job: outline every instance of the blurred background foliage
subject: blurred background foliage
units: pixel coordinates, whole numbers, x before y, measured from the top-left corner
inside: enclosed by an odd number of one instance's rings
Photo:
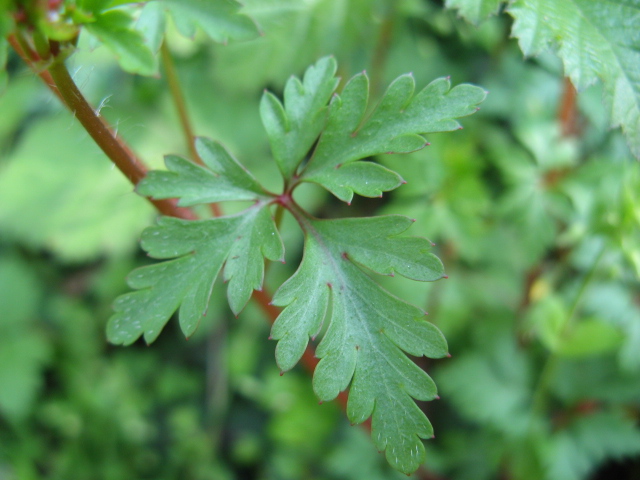
[[[200,31],[192,40],[180,36],[170,22],[167,41],[175,60],[197,134],[220,140],[266,184],[276,190],[279,180],[258,115],[258,102],[265,87],[279,94],[287,78],[328,53],[337,56],[343,80],[366,68],[376,98],[393,78],[411,70],[419,87],[440,76],[451,76],[454,83],[475,82],[491,91],[479,114],[463,120],[464,131],[430,137],[431,146],[413,154],[381,158],[409,182],[383,199],[357,199],[348,207],[315,186],[300,188],[298,200],[321,217],[399,213],[418,219],[411,232],[432,239],[450,278],[430,285],[385,277],[385,287],[427,310],[449,340],[452,359],[420,363],[439,384],[441,401],[423,404],[436,428],[436,439],[427,442],[428,461],[414,477],[435,480],[527,480],[640,479],[640,165],[633,160],[619,130],[609,130],[599,85],[577,95],[564,79],[561,62],[551,54],[525,59],[510,34],[511,18],[502,14],[473,27],[435,0],[246,0],[244,10],[263,31],[258,39],[214,45]],[[221,287],[197,334],[186,342],[173,321],[155,344],[116,348],[106,344],[104,330],[114,297],[126,291],[125,276],[133,267],[149,263],[136,244],[141,231],[156,215],[148,203],[137,196],[72,117],[15,55],[8,58],[9,83],[0,105],[0,480],[60,479],[404,479],[388,467],[361,428],[349,426],[338,404],[317,405],[308,373],[299,368],[281,377],[273,359],[274,342],[267,341],[270,326],[262,311],[252,304],[236,320],[226,306]],[[164,77],[139,77],[122,72],[104,46],[96,49],[84,34],[69,65],[83,92],[149,164],[160,167],[163,153],[187,154]],[[271,266],[266,289],[272,293],[299,258],[301,234],[287,217],[283,225],[288,264]]]

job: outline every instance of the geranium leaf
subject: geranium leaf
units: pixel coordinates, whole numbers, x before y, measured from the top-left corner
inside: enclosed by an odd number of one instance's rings
[[[168,217],[160,218],[157,226],[147,228],[142,234],[142,245],[151,257],[171,260],[134,270],[128,279],[129,285],[138,291],[125,294],[117,298],[114,304],[116,314],[109,320],[107,332],[110,342],[118,344],[131,344],[142,335],[147,343],[154,341],[173,313],[179,308],[179,320],[183,333],[188,337],[194,332],[202,316],[206,313],[214,282],[224,264],[224,279],[229,282],[227,294],[231,308],[237,314],[246,304],[250,297],[252,290],[261,288],[264,274],[264,257],[274,260],[282,260],[284,252],[281,240],[265,203],[258,203],[238,215],[195,221],[190,221]]]
[[[316,220],[299,211],[295,215],[305,231],[305,254],[299,269],[275,294],[273,304],[286,306],[272,328],[272,338],[279,340],[276,352],[276,360],[283,371],[293,367],[304,351],[310,338],[319,334],[326,316],[329,326],[315,354],[321,359],[314,374],[314,390],[322,401],[331,400],[351,384],[348,406],[348,416],[353,423],[360,423],[373,415],[372,436],[378,449],[386,452],[387,459],[394,468],[406,473],[413,472],[424,459],[425,453],[420,438],[430,438],[433,432],[429,421],[411,398],[426,401],[436,397],[436,388],[429,376],[406,357],[403,351],[412,355],[439,358],[447,355],[446,341],[438,329],[425,320],[423,311],[393,296],[375,283],[364,269],[387,275],[395,273],[420,281],[432,281],[443,277],[443,267],[439,260],[428,252],[432,244],[424,238],[399,236],[413,223],[410,219],[400,216],[331,220]]]
[[[325,124],[327,104],[338,83],[335,73],[337,67],[335,59],[331,57],[325,57],[307,69],[302,82],[295,77],[291,77],[286,85],[284,93],[284,107],[275,96],[267,92],[263,96],[260,108],[262,120],[270,140],[271,147],[274,158],[285,179],[290,179],[313,145]]]
[[[150,172],[138,185],[136,189],[139,194],[159,199],[179,197],[178,206],[191,206],[199,204],[235,200],[256,200],[267,197],[264,190],[251,174],[241,165],[218,143],[205,138],[196,138],[196,149],[205,166],[201,166],[180,157],[172,155],[166,155],[165,161],[168,171],[155,170]]]
[[[344,189],[355,191],[362,187],[357,183],[331,181],[333,175],[341,175],[340,170],[350,163],[375,155],[387,153],[406,153],[421,149],[428,144],[421,134],[455,130],[461,128],[456,119],[477,112],[477,105],[484,100],[487,92],[476,86],[462,84],[451,89],[449,78],[442,78],[434,81],[414,96],[415,82],[411,75],[400,76],[391,84],[377,107],[370,116],[366,118],[369,84],[366,74],[362,73],[352,78],[339,96],[335,95],[330,103],[327,124],[320,137],[317,148],[302,174],[302,180],[320,184],[343,200],[350,201],[352,194],[345,194]],[[397,187],[400,183],[391,184],[384,191]],[[336,189],[336,183],[341,187]]]

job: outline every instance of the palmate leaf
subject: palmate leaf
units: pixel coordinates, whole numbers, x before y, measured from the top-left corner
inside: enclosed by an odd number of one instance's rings
[[[151,257],[163,259],[175,259],[134,270],[128,279],[129,286],[139,290],[119,296],[114,303],[115,315],[109,320],[107,334],[110,341],[116,344],[131,344],[141,336],[149,343],[155,340],[172,314],[179,308],[179,320],[183,333],[188,337],[194,332],[207,309],[214,282],[224,263],[224,278],[228,283],[227,296],[232,309],[236,314],[245,306],[254,289],[261,289],[264,271],[264,257],[273,260],[282,260],[284,252],[282,243],[266,203],[259,202],[238,215],[195,221],[190,221],[161,216],[157,226],[147,228],[143,233],[141,243]]]
[[[428,145],[422,134],[455,130],[461,128],[456,119],[476,112],[478,104],[484,100],[487,92],[476,86],[463,84],[452,88],[448,77],[435,80],[414,96],[415,82],[412,75],[408,74],[399,77],[390,85],[380,103],[369,117],[365,119],[368,103],[369,80],[364,72],[350,79],[340,96],[334,96],[330,104],[327,124],[321,135],[318,145],[302,175],[302,180],[320,184],[343,201],[350,202],[354,192],[366,196],[377,196],[400,185],[403,181],[397,174],[373,162],[359,163],[357,167],[350,163],[372,156],[385,153],[406,153],[418,150]]]
[[[406,473],[414,471],[424,459],[425,451],[420,438],[429,438],[434,434],[430,422],[410,397],[424,401],[436,398],[436,388],[429,376],[405,356],[402,351],[416,356],[443,357],[447,355],[446,341],[438,329],[424,319],[423,311],[391,295],[372,280],[362,267],[381,274],[399,274],[420,281],[432,281],[444,277],[441,261],[427,251],[432,247],[427,239],[415,237],[397,237],[413,223],[410,219],[400,216],[331,220],[312,219],[302,212],[294,212],[305,233],[304,258],[298,270],[277,292],[273,300],[274,304],[286,307],[273,325],[271,336],[279,341],[276,351],[277,363],[283,371],[292,368],[302,355],[310,338],[319,334],[326,316],[330,324],[316,354],[321,360],[314,373],[314,389],[321,401],[331,400],[351,384],[347,413],[352,423],[360,423],[372,416],[372,437],[379,451],[386,450],[387,459],[394,468]]]
[[[327,56],[308,69],[302,82],[291,78],[285,90],[284,105],[266,92],[261,103],[261,113],[278,167],[285,180],[281,196],[266,191],[222,146],[207,139],[197,139],[197,150],[205,165],[200,167],[176,156],[166,156],[168,171],[152,172],[138,185],[137,192],[156,198],[177,197],[181,206],[229,200],[251,200],[254,205],[238,215],[193,221],[162,217],[158,225],[144,230],[141,244],[151,257],[168,260],[133,272],[128,281],[137,291],[118,297],[107,331],[111,342],[129,344],[141,336],[152,342],[176,309],[184,334],[191,335],[206,310],[212,286],[222,268],[231,308],[236,314],[244,307],[254,289],[261,289],[264,272],[263,259],[282,260],[283,247],[269,207],[277,203],[294,215],[305,235],[304,257],[296,273],[279,288],[272,303],[286,307],[273,325],[272,338],[277,339],[276,360],[283,372],[297,364],[311,338],[319,334],[326,318],[328,326],[316,353],[321,359],[314,374],[314,389],[321,400],[331,400],[350,386],[347,414],[353,423],[361,423],[371,416],[374,443],[396,469],[410,474],[426,457],[422,440],[434,434],[429,421],[413,400],[427,401],[436,397],[436,387],[431,378],[406,356],[446,357],[448,345],[439,330],[423,318],[426,313],[383,290],[369,275],[396,273],[418,281],[433,281],[444,277],[442,263],[430,253],[431,243],[425,238],[402,236],[413,221],[401,216],[330,220],[317,220],[298,207],[291,195],[301,181],[318,183],[348,202],[354,193],[373,196],[401,185],[400,176],[375,163],[361,160],[380,153],[414,151],[427,143],[419,134],[459,129],[455,118],[473,113],[486,94],[481,88],[468,85],[451,88],[448,79],[439,79],[414,96],[412,76],[404,76],[395,81],[371,116],[363,121],[368,101],[368,81],[365,74],[355,76],[340,95],[336,96],[335,60]],[[302,165],[317,142],[308,164]]]
[[[512,31],[513,36],[517,37],[521,48],[525,55],[536,55],[554,45],[564,63],[565,71],[577,88],[583,89],[601,78],[604,88],[604,102],[610,112],[612,126],[622,126],[632,153],[640,159],[640,67],[640,29],[637,22],[640,17],[640,0],[516,0],[510,5],[509,12],[515,19]]]

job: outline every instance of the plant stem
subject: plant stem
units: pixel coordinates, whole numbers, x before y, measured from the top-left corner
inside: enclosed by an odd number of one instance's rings
[[[24,42],[20,42],[15,34],[10,34],[7,38],[8,42],[14,50],[21,58],[41,79],[58,99],[64,104],[65,102],[57,88],[55,88],[53,79],[47,70],[39,70],[35,64],[40,60],[36,52],[32,50],[27,50],[28,45],[24,45]]]
[[[195,145],[195,134],[188,114],[185,97],[182,91],[178,74],[170,51],[165,41],[163,41],[160,50],[168,84],[179,118],[180,123],[190,155],[193,161],[203,166],[204,164],[197,151]],[[216,203],[213,203],[209,205],[214,216],[218,217],[222,215],[221,207]]]
[[[393,34],[395,19],[395,15],[396,5],[395,0],[388,1],[385,14],[380,27],[378,40],[374,51],[371,63],[371,94],[372,98],[378,96],[381,91],[382,82],[384,75],[384,68],[387,60]]]
[[[173,59],[165,41],[163,41],[160,51],[168,85],[179,117],[179,119],[187,145],[188,149],[193,161],[203,165],[203,163],[195,148],[195,136],[187,111],[186,102],[180,84],[180,82]]]
[[[546,405],[548,389],[556,370],[560,358],[556,351],[551,352],[544,365],[533,395],[532,412],[532,420],[534,415],[543,411]],[[562,340],[569,332],[579,305],[586,290],[594,276],[598,265],[605,252],[605,247],[603,246],[595,258],[589,270],[583,278],[559,335]]]
[[[558,113],[558,120],[560,124],[562,135],[565,137],[578,136],[580,132],[577,101],[577,92],[570,79],[566,77],[563,80],[563,91]]]
[[[71,110],[78,120],[96,143],[126,177],[130,180],[132,184],[136,185],[146,176],[147,168],[123,141],[117,138],[113,130],[102,117],[98,116],[86,100],[76,85],[63,62],[55,59],[49,69],[53,83],[49,84],[50,88],[56,89],[67,107]],[[177,207],[175,199],[163,200],[148,199],[162,214],[187,219],[193,219],[197,218],[192,211],[184,208]]]

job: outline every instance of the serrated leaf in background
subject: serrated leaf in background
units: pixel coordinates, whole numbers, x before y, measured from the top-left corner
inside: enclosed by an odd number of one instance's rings
[[[458,10],[460,15],[462,16],[472,23],[477,24],[486,19],[490,16],[496,14],[504,0],[446,0],[444,5],[448,8],[454,8]]]
[[[344,201],[350,202],[354,191],[366,191],[356,177],[337,173],[343,166],[370,156],[386,153],[403,153],[415,151],[428,145],[422,134],[455,130],[461,128],[456,118],[469,115],[477,111],[477,105],[484,100],[486,93],[483,89],[470,85],[461,85],[451,88],[449,80],[444,78],[435,80],[414,96],[415,83],[412,75],[404,75],[396,79],[389,87],[379,104],[370,116],[366,118],[369,90],[369,82],[366,74],[362,73],[352,78],[339,96],[334,96],[329,107],[329,117],[313,155],[303,172],[302,180],[320,184]],[[400,183],[400,176],[395,185],[388,174],[384,183],[397,187]],[[339,180],[333,179],[337,175]]]
[[[447,345],[441,333],[425,319],[423,311],[392,296],[376,284],[362,268],[390,276],[395,272],[414,280],[432,281],[443,277],[443,268],[439,260],[428,251],[432,245],[424,238],[399,236],[413,223],[407,217],[395,216],[334,220],[313,220],[298,212],[296,216],[306,234],[304,257],[299,269],[275,294],[273,304],[286,307],[274,324],[271,336],[279,341],[276,351],[276,360],[283,371],[295,366],[311,338],[319,334],[326,315],[329,327],[316,352],[321,360],[314,373],[314,390],[322,401],[332,400],[351,384],[347,413],[352,422],[360,423],[372,416],[372,436],[377,449],[386,451],[386,457],[393,467],[405,473],[413,472],[424,459],[424,448],[420,438],[429,438],[434,431],[426,417],[411,399],[432,400],[436,395],[435,385],[428,375],[406,357],[403,350],[412,355],[439,358],[447,354]]]
[[[157,199],[174,198],[179,198],[178,205],[183,206],[190,206],[206,203],[212,203],[224,201],[257,200],[266,198],[266,192],[249,172],[218,143],[199,136],[196,140],[196,149],[205,166],[201,166],[177,156],[171,155],[165,156],[165,161],[168,171],[156,170],[150,171],[144,179],[137,185],[136,190],[139,194]]]
[[[563,1],[549,0],[515,0],[507,10],[515,19],[511,35],[518,38],[521,49],[527,56],[541,53],[551,47],[556,48],[564,64],[565,72],[580,91],[599,80],[603,82],[604,98],[613,126],[622,126],[632,153],[640,159],[640,72],[637,67],[640,62],[640,30],[637,19],[640,12],[640,2],[636,0],[627,1],[619,0],[567,0]]]
[[[259,33],[255,24],[248,16],[238,13],[242,5],[234,0],[158,0],[171,15],[180,33],[188,37],[194,37],[197,28],[201,29],[214,41],[226,44],[230,40],[244,40],[255,38]]]
[[[190,338],[207,310],[214,282],[224,263],[224,278],[228,283],[227,295],[232,311],[237,314],[244,308],[253,290],[261,290],[264,272],[264,257],[273,260],[282,260],[284,249],[267,205],[263,203],[258,203],[238,215],[196,221],[190,221],[162,216],[158,221],[158,226],[148,228],[143,232],[142,245],[151,257],[171,260],[134,270],[128,278],[129,285],[138,290],[118,297],[114,304],[115,313],[108,322],[107,335],[110,341],[117,344],[131,344],[142,335],[147,343],[154,341],[173,313],[179,308],[180,325],[185,336]]]
[[[341,68],[349,72],[358,72],[369,65],[371,53],[375,45],[380,27],[379,19],[385,15],[388,7],[385,2],[366,0],[315,0],[311,2],[302,2],[298,0],[245,0],[243,11],[256,21],[265,34],[250,41],[232,43],[227,46],[216,46],[214,52],[217,59],[216,80],[232,90],[248,93],[258,92],[268,85],[272,88],[281,88],[291,74],[303,72],[309,64],[326,55],[336,55]]]

